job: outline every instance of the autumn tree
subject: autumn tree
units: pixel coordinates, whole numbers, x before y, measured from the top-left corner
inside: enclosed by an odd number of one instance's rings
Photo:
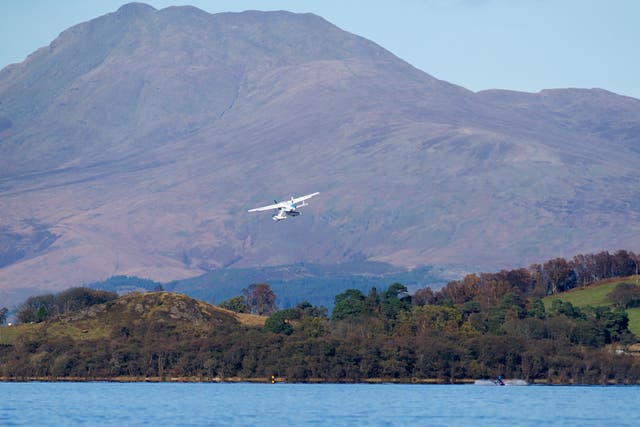
[[[276,296],[268,284],[253,284],[242,290],[245,302],[251,313],[261,315],[269,315],[277,310],[277,307],[275,302]]]
[[[595,280],[595,263],[593,255],[585,255],[582,254],[574,256],[571,264],[576,274],[576,278],[577,284],[583,288]]]
[[[480,292],[480,279],[475,273],[464,277],[463,281],[454,281],[450,282],[438,292],[437,297],[438,301],[448,300],[457,305],[462,304],[473,299]]]
[[[433,304],[437,301],[436,300],[435,295],[431,287],[427,287],[416,290],[412,297],[412,304],[416,306],[421,306]]]
[[[613,265],[612,257],[608,251],[602,251],[592,255],[594,262],[594,273],[595,280],[600,280],[612,277]]]
[[[612,272],[614,276],[620,277],[624,277],[633,275],[636,270],[636,266],[634,254],[629,252],[625,250],[617,250],[612,257]]]
[[[451,332],[457,331],[463,322],[463,317],[462,313],[459,309],[450,307],[429,305],[414,307],[411,312],[411,316],[415,326],[415,331],[417,335],[431,331],[442,331],[447,330]]]

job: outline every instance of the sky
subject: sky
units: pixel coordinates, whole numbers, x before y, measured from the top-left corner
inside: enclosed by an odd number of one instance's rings
[[[177,5],[189,4],[212,13],[249,10],[288,10],[294,12],[311,12],[321,16],[342,29],[369,39],[428,74],[474,91],[489,89],[504,89],[533,92],[551,88],[601,88],[640,99],[640,1],[633,0],[331,0],[146,0],[157,9]],[[126,0],[0,0],[0,67],[23,61],[30,53],[54,40],[59,33],[71,26],[117,10]]]

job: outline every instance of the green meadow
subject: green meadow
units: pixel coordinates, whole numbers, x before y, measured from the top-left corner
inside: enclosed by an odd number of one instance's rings
[[[560,300],[568,302],[578,307],[593,306],[610,306],[613,304],[607,299],[607,295],[620,283],[631,283],[638,284],[640,281],[640,276],[633,276],[623,278],[608,280],[588,286],[584,288],[577,288],[573,290],[544,298],[545,309],[549,310],[553,300]],[[629,328],[635,335],[640,337],[640,307],[626,309],[629,319]]]

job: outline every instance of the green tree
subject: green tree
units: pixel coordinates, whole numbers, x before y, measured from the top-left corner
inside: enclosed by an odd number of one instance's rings
[[[322,306],[313,306],[309,301],[304,301],[297,304],[295,309],[298,313],[298,318],[309,317],[314,317],[327,318],[328,311],[326,307]]]
[[[38,310],[37,313],[37,321],[40,322],[44,321],[48,316],[48,311],[46,306],[45,305],[41,305]]]
[[[620,308],[612,310],[608,307],[598,307],[594,309],[595,311],[595,316],[596,320],[602,323],[609,336],[609,342],[616,342],[628,340],[633,338],[628,328],[629,320],[628,315],[625,310]]]
[[[479,303],[476,301],[470,300],[472,301],[467,301],[462,307],[462,311],[467,318],[470,314],[474,313],[478,313],[481,311],[481,307]]]
[[[221,308],[225,309],[239,313],[249,313],[249,308],[245,302],[244,296],[236,296],[221,302],[221,303],[217,305]]]
[[[340,320],[350,318],[356,318],[361,316],[367,312],[367,307],[365,301],[365,296],[359,289],[349,289],[335,296],[335,302],[331,317],[332,320]]]
[[[55,298],[53,294],[42,295],[30,297],[23,303],[19,306],[16,312],[16,320],[20,323],[38,322],[44,319],[39,316],[44,314],[51,315],[55,314],[48,308],[55,308],[54,301]],[[39,312],[43,306],[44,308],[39,314]]]
[[[546,312],[544,304],[541,298],[535,296],[530,302],[528,312],[528,316],[539,319],[545,319],[546,315]]]
[[[525,305],[521,298],[517,293],[513,292],[509,292],[504,294],[499,303],[499,308],[507,312],[511,312],[518,318],[524,317],[525,309]]]
[[[583,311],[576,307],[568,301],[566,302],[558,299],[552,301],[551,306],[551,311],[556,314],[564,315],[570,318],[577,319],[585,319],[586,317]]]
[[[289,335],[293,333],[294,329],[290,321],[298,317],[298,312],[294,309],[284,309],[272,313],[266,321],[264,327],[265,330],[275,333]]]
[[[382,312],[387,320],[393,321],[397,318],[400,312],[409,310],[411,306],[411,297],[408,295],[406,286],[396,282],[389,286],[387,290],[382,294],[381,301]]]
[[[375,313],[379,313],[381,309],[381,299],[376,287],[371,287],[370,291],[365,300],[365,308],[366,312],[370,314]]]
[[[328,322],[326,317],[315,317],[305,316],[300,319],[300,323],[299,328],[300,332],[310,337],[318,338],[327,334],[328,328]]]

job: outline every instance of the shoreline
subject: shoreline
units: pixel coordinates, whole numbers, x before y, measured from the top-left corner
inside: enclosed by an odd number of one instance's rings
[[[366,379],[359,381],[350,381],[328,380],[320,378],[311,378],[304,381],[289,381],[284,377],[256,377],[252,378],[238,377],[171,377],[167,376],[163,377],[144,377],[128,376],[106,377],[52,377],[48,376],[42,377],[8,377],[4,376],[0,378],[0,382],[121,382],[126,383],[131,382],[174,383],[262,383],[334,384],[447,384],[473,384],[475,379],[463,379],[452,382],[447,382],[436,379],[406,379],[376,378]]]
[[[449,382],[436,379],[395,379],[373,378],[356,381],[344,381],[326,380],[319,378],[313,378],[303,381],[289,381],[283,377],[270,378],[266,377],[246,378],[234,377],[141,377],[120,376],[116,377],[0,377],[0,383],[37,382],[51,382],[70,383],[75,382],[79,383],[86,382],[139,383],[232,383],[265,384],[285,383],[290,384],[405,384],[428,385],[474,385],[477,379],[460,379]],[[611,381],[604,383],[571,383],[551,382],[539,379],[532,382],[527,381],[526,385],[549,386],[636,386],[640,383],[628,384]],[[481,386],[491,386],[488,384],[477,384]]]

